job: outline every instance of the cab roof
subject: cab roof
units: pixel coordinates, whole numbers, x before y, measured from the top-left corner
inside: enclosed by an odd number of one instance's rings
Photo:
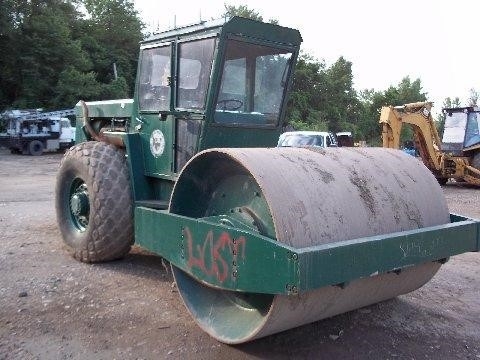
[[[161,32],[153,35],[149,38],[140,44],[147,44],[155,42],[163,42],[186,37],[191,37],[215,33],[220,34],[224,34],[228,33],[290,45],[297,46],[303,41],[298,30],[277,25],[258,21],[241,17],[236,16],[229,18],[225,18],[208,21],[202,21],[198,23],[184,26]]]

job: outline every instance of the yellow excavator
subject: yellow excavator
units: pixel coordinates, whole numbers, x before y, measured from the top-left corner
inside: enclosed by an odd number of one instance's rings
[[[407,124],[411,126],[413,130],[415,147],[427,168],[434,174],[440,184],[444,184],[451,178],[471,184],[480,186],[480,134],[479,130],[480,120],[480,108],[476,107],[451,108],[443,109],[446,119],[443,137],[441,142],[431,114],[432,102],[418,102],[397,106],[390,106],[382,107],[380,119],[382,126],[382,137],[383,147],[400,149],[400,136],[403,125]]]

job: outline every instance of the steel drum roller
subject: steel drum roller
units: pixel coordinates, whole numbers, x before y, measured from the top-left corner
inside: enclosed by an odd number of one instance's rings
[[[307,148],[274,148],[270,149],[211,149],[198,154],[184,167],[175,186],[170,203],[170,212],[191,217],[204,217],[225,214],[253,227],[260,233],[296,248],[304,247],[449,223],[449,212],[442,191],[433,175],[416,159],[397,150],[374,148],[351,148],[329,149]],[[241,343],[335,315],[413,291],[429,281],[440,268],[441,264],[431,262],[404,269],[399,273],[373,274],[369,277],[356,280],[342,286],[329,286],[294,296],[242,293],[210,288],[173,266],[173,271],[180,294],[197,323],[212,336],[225,343]]]

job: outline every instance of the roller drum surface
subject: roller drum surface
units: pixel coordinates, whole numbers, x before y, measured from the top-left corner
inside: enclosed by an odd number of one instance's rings
[[[397,150],[374,148],[351,148],[329,149],[307,148],[273,148],[269,149],[212,149],[200,153],[189,162],[180,175],[174,189],[170,205],[170,212],[192,217],[202,217],[221,214],[229,215],[236,208],[246,209],[242,215],[254,220],[260,233],[296,248],[304,247],[449,223],[449,212],[442,191],[434,177],[420,161]],[[174,267],[173,270],[179,291],[187,307],[199,325],[212,336],[225,343],[240,343],[332,316],[415,290],[430,280],[440,267],[440,263],[427,263],[406,269],[399,274],[392,273],[376,275],[351,282],[344,288],[329,286],[295,296],[252,294],[244,294],[209,288]]]

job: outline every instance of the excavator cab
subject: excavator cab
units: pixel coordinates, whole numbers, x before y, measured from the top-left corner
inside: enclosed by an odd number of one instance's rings
[[[480,108],[476,107],[465,107],[461,108],[450,108],[442,109],[446,117],[445,122],[445,127],[442,140],[442,148],[443,150],[456,156],[462,156],[464,152],[475,149],[480,148],[480,142],[479,119]]]

